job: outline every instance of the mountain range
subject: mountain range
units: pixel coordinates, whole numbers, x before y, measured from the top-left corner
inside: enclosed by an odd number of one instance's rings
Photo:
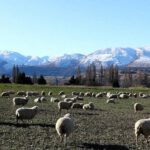
[[[95,63],[97,67],[101,64],[105,66],[107,66],[111,64],[115,64],[119,66],[123,66],[142,67],[149,67],[150,65],[150,47],[144,47],[142,48],[112,48],[102,49],[95,51],[92,53],[87,55],[79,54],[65,54],[62,56],[55,57],[49,56],[40,57],[38,56],[25,56],[17,52],[11,51],[0,51],[0,65],[1,69],[0,70],[0,74],[2,74],[6,73],[10,74],[11,71],[14,64],[17,65],[24,71],[31,75],[33,73],[49,75],[62,75],[68,76],[72,74],[74,74],[76,67],[79,66],[83,67],[83,68],[92,63]]]

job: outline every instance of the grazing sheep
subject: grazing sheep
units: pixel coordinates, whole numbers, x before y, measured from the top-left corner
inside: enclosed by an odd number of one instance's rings
[[[62,109],[66,109],[69,110],[70,109],[73,102],[71,101],[67,102],[62,101],[58,102],[58,108],[60,113]]]
[[[52,94],[52,92],[50,90],[48,93],[48,96],[51,96]]]
[[[33,91],[27,91],[26,94],[28,96],[33,96]]]
[[[73,103],[71,107],[73,109],[77,108],[78,109],[82,109],[84,104],[82,103]]]
[[[119,95],[120,100],[121,99],[126,99],[130,97],[126,94],[123,93]]]
[[[90,92],[87,92],[83,94],[85,95],[83,96],[90,97],[92,96],[92,93]]]
[[[45,91],[41,91],[41,96],[45,96],[46,95]]]
[[[19,96],[26,96],[26,92],[24,91],[18,91],[16,95]]]
[[[9,97],[10,96],[10,92],[8,91],[4,92],[1,93],[1,97]]]
[[[93,92],[92,95],[92,97],[95,97],[96,95],[97,94]]]
[[[36,98],[34,100],[35,103],[41,103],[40,97]]]
[[[29,99],[26,97],[14,97],[13,100],[13,104],[14,106],[18,105],[22,105],[22,106],[26,104],[27,104],[27,103]]]
[[[111,98],[112,99],[109,99],[105,102],[107,103],[111,103],[115,104],[115,99]]]
[[[47,101],[45,97],[41,96],[43,97],[39,97],[35,99],[34,98],[34,102],[37,102],[35,103],[39,102],[39,103]]]
[[[58,134],[60,138],[60,142],[63,142],[63,140],[66,146],[67,141],[67,137],[73,132],[74,128],[74,122],[72,118],[71,118],[69,113],[65,115],[64,116],[64,117],[59,118],[56,123],[55,130],[56,128],[57,134]]]
[[[61,98],[67,98],[67,95],[63,94],[62,96],[61,94]]]
[[[116,94],[112,94],[109,92],[108,94],[107,92],[107,96],[106,94],[107,98],[111,99],[112,98],[118,98],[118,95]]]
[[[137,93],[134,93],[133,96],[135,98],[137,98],[138,94],[137,96]]]
[[[81,92],[80,91],[79,96],[84,96],[84,94],[85,93]]]
[[[35,91],[27,91],[26,94],[28,96],[40,96],[40,93]]]
[[[96,98],[103,97],[103,93],[99,92],[101,93],[97,93],[95,96]]]
[[[60,96],[65,94],[64,91],[60,91],[58,94],[59,96],[60,94]]]
[[[136,146],[138,142],[138,138],[140,134],[143,134],[146,139],[146,140],[148,144],[148,138],[150,135],[150,118],[146,119],[142,119],[138,120],[135,124],[135,130],[136,142]]]
[[[72,97],[74,98],[66,98],[65,97],[64,102],[69,102],[70,101],[74,103],[75,101],[76,103],[77,97]]]
[[[77,92],[73,91],[72,94],[72,96],[76,96],[74,95],[78,96],[80,94]]]
[[[83,101],[84,99],[84,98],[80,96],[81,97],[77,96],[77,100],[79,100]]]
[[[83,107],[84,110],[94,110],[94,105],[91,101],[89,104],[84,104]]]
[[[140,92],[139,93],[139,97],[142,97],[144,93]]]
[[[146,94],[143,94],[142,97],[143,98],[147,98],[150,97]]]
[[[51,97],[51,102],[59,102],[59,99],[54,97]]]
[[[38,106],[34,106],[30,108],[24,107],[22,107],[17,109],[15,115],[16,113],[16,121],[18,124],[18,120],[21,119],[21,120],[26,119],[33,119],[34,117],[37,113],[39,109],[39,107]]]
[[[134,110],[135,112],[140,111],[142,111],[144,108],[142,104],[136,103],[134,105]]]

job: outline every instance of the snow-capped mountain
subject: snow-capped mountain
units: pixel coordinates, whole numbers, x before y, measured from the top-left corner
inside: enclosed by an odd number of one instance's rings
[[[3,72],[4,70],[8,70],[12,68],[15,63],[15,65],[24,66],[50,66],[50,65],[54,67],[68,68],[72,69],[80,65],[81,66],[86,66],[94,62],[96,65],[103,64],[103,65],[116,64],[119,66],[127,66],[125,65],[134,66],[147,66],[145,67],[150,66],[150,47],[146,47],[142,48],[135,48],[137,49],[131,48],[113,48],[101,49],[94,52],[88,55],[78,54],[65,54],[62,56],[54,57],[46,56],[42,57],[34,56],[25,56],[17,52],[9,51],[0,51],[0,68],[1,66],[0,72]]]

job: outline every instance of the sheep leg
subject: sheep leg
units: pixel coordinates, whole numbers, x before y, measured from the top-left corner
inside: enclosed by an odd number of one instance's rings
[[[64,138],[65,136],[64,140],[64,144],[66,147],[67,141],[67,136],[65,134]]]
[[[136,146],[138,146],[138,135],[136,135]]]
[[[62,144],[63,140],[63,136],[60,136],[60,141]]]
[[[16,117],[16,122],[18,125],[18,119],[19,119],[17,115]]]
[[[148,145],[148,142],[149,144],[148,137],[147,135],[144,136]]]

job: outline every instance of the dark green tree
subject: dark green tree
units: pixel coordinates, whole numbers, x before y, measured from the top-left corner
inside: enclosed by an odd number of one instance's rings
[[[40,75],[40,76],[37,81],[38,84],[46,84],[46,81],[43,76],[44,75]]]

